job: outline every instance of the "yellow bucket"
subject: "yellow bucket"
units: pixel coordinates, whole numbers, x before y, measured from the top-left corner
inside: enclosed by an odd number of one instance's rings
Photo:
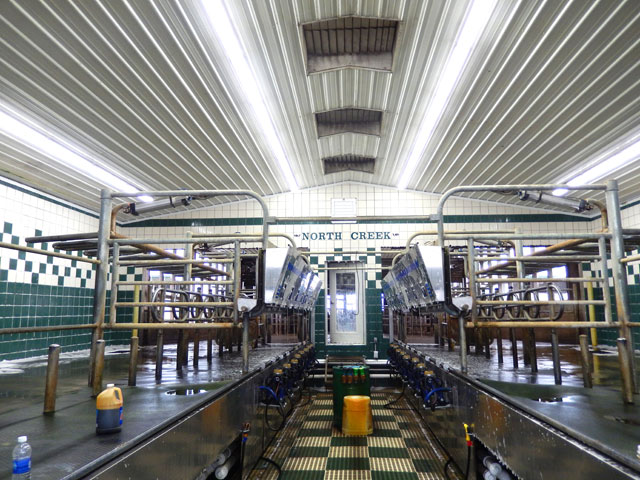
[[[355,395],[349,395],[344,397],[342,425],[342,434],[350,436],[361,436],[368,435],[373,433],[373,423],[371,403],[369,396]]]

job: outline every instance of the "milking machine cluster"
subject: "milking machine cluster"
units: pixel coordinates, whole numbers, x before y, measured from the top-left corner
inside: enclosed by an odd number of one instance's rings
[[[283,417],[284,424],[285,411],[288,407],[290,409],[300,400],[305,384],[305,379],[309,376],[311,371],[317,364],[315,348],[311,343],[299,350],[294,354],[279,368],[275,368],[272,373],[266,380],[264,385],[259,387],[261,392],[261,401],[265,407],[265,418],[266,416],[266,410],[271,406],[277,407]]]
[[[423,407],[429,408],[433,411],[439,407],[444,407],[450,404],[450,388],[446,387],[441,379],[437,377],[433,371],[428,369],[424,359],[407,351],[402,346],[395,344],[391,344],[387,352],[388,361],[395,373],[401,378],[404,388],[409,388],[417,396],[422,399]]]

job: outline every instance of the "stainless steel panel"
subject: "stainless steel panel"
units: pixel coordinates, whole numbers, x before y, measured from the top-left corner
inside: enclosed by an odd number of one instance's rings
[[[240,435],[243,423],[250,423],[250,430],[245,449],[244,474],[248,473],[275,433],[263,427],[263,411],[259,404],[258,388],[279,364],[275,363],[261,371],[251,374],[244,380],[215,397],[212,401],[187,414],[183,420],[173,425],[161,433],[142,443],[136,448],[120,456],[113,462],[87,478],[105,480],[114,479],[196,479],[204,469],[215,461],[217,455]]]
[[[414,246],[399,260],[383,280],[383,289],[394,309],[406,312],[410,309],[431,306],[435,304],[444,302],[446,298],[445,289],[444,255],[442,247],[432,246]]]
[[[452,405],[431,411],[422,407],[421,399],[409,394],[409,400],[450,453],[457,465],[465,467],[467,459],[467,449],[463,424],[473,425],[474,436],[516,475],[524,479],[564,480],[577,478],[638,479],[639,475],[623,465],[519,409],[513,405],[464,378],[462,374],[442,368],[432,361],[425,359],[425,363],[452,391]]]
[[[264,281],[265,285],[264,300],[266,304],[275,304],[277,301],[276,293],[284,274],[285,268],[289,259],[294,257],[294,248],[269,248],[265,250],[264,258],[265,268],[265,274]]]

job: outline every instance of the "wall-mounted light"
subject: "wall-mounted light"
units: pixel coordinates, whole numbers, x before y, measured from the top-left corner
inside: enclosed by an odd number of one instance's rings
[[[517,192],[519,199],[525,201],[530,201],[573,210],[578,213],[591,209],[592,207],[589,203],[582,199],[564,198],[548,194],[541,191],[526,191],[522,190]]]
[[[238,86],[243,98],[250,106],[256,120],[255,124],[259,126],[269,145],[280,169],[291,191],[296,191],[298,186],[274,125],[271,117],[262,98],[261,89],[252,69],[247,60],[247,55],[239,37],[236,33],[223,0],[203,0],[203,5],[209,17],[211,25],[216,35],[218,42],[223,45],[223,49],[234,70],[235,76],[234,81]]]
[[[409,183],[440,119],[449,98],[457,82],[478,39],[484,30],[494,8],[495,0],[474,0],[467,13],[453,48],[441,74],[438,79],[435,91],[422,120],[416,136],[416,141],[412,146],[397,187],[404,190]]]
[[[130,183],[88,160],[65,145],[63,141],[50,134],[45,135],[28,124],[28,120],[21,118],[20,114],[10,109],[5,105],[0,105],[0,128],[4,134],[38,151],[57,162],[82,173],[90,177],[97,182],[110,187],[118,191],[133,192],[141,191]],[[154,199],[149,196],[140,196],[139,199],[145,202],[150,202]]]
[[[586,185],[603,178],[609,174],[640,159],[640,141],[636,137],[635,142],[625,147],[617,148],[616,151],[610,151],[590,163],[593,165],[585,171],[575,173],[566,177],[561,183],[566,183],[571,186]],[[554,196],[563,196],[568,193],[568,189],[557,189],[552,192]]]

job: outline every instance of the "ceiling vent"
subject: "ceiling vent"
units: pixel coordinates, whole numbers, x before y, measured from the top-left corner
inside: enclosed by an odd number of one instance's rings
[[[325,175],[333,173],[337,173],[347,171],[356,171],[374,174],[375,158],[352,155],[341,155],[339,156],[323,158],[324,173]]]
[[[315,114],[316,118],[318,137],[347,133],[358,133],[362,134],[380,136],[382,113],[381,111],[352,108],[347,108],[328,111]]]
[[[373,18],[355,17],[342,17],[337,19],[318,21],[302,25],[306,48],[308,73],[313,73],[344,68],[361,68],[385,71],[391,71],[398,26],[399,21]]]

